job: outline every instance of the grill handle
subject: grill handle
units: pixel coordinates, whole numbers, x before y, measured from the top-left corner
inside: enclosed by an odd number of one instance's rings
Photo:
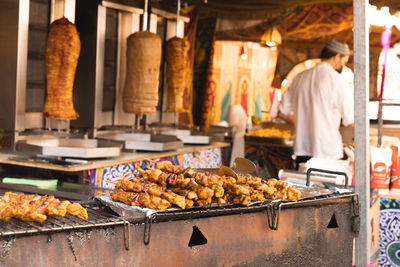
[[[150,240],[151,230],[151,226],[155,217],[155,213],[151,213],[153,214],[146,214],[145,218],[144,233],[144,244],[147,245],[149,244]]]
[[[310,180],[311,172],[320,172],[324,173],[340,175],[344,175],[345,179],[345,188],[348,188],[348,176],[345,172],[333,171],[321,169],[315,168],[310,168],[307,170],[306,177],[306,186],[309,187],[310,185]]]

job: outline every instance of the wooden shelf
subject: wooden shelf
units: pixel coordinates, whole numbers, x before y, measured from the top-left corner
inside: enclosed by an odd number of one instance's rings
[[[390,191],[387,193],[380,193],[379,196],[381,198],[398,199],[400,199],[400,189],[398,192],[394,191]]]
[[[75,165],[69,166],[64,166],[52,164],[32,162],[19,160],[15,160],[11,159],[14,155],[10,154],[6,155],[0,155],[0,164],[7,164],[20,166],[37,168],[69,172],[73,172],[86,171],[92,169],[102,168],[117,165],[140,161],[148,159],[154,159],[158,158],[184,154],[189,153],[202,151],[213,148],[218,148],[227,147],[231,144],[217,142],[209,145],[201,146],[186,146],[176,151],[161,152],[122,152],[120,156],[115,158],[98,160],[93,160],[86,164]]]

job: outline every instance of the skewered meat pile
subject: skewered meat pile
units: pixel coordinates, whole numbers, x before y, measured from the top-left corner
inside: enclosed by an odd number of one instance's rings
[[[131,179],[123,179],[116,184],[115,189],[111,196],[114,201],[122,202],[128,205],[144,207],[160,210],[165,210],[173,205],[182,209],[197,206],[202,206],[213,203],[234,203],[246,205],[256,201],[264,201],[268,199],[279,199],[293,201],[300,200],[301,194],[298,190],[288,186],[286,182],[275,179],[271,179],[264,181],[260,178],[247,175],[235,177],[214,175],[207,173],[195,172],[189,168],[173,165],[167,161],[158,162],[156,169],[141,170],[138,176]]]
[[[0,219],[6,221],[13,217],[25,221],[35,221],[42,222],[46,220],[48,215],[55,215],[63,217],[73,215],[81,219],[88,219],[88,215],[87,210],[78,203],[72,203],[66,200],[65,201],[61,201],[53,196],[27,195],[28,194],[18,193],[6,192],[0,201]]]
[[[175,37],[167,41],[166,49],[167,77],[168,99],[168,103],[167,112],[184,112],[183,103],[183,96],[186,84],[186,70],[188,59],[188,55],[189,43],[186,39],[182,38]]]
[[[159,74],[162,49],[160,37],[156,34],[146,31],[140,31],[129,36],[127,40],[127,67],[125,85],[123,95],[123,108],[124,112],[141,114],[142,113],[152,113],[156,111],[156,107],[158,103],[158,94]]]
[[[80,52],[80,47],[81,45],[79,35],[74,24],[73,24],[65,18],[61,18],[61,19],[54,21],[50,26],[46,47],[46,68],[47,90],[47,95],[44,109],[43,110],[44,117],[68,120],[71,119],[77,119],[79,115],[75,110],[73,104],[73,87],[75,72]]]

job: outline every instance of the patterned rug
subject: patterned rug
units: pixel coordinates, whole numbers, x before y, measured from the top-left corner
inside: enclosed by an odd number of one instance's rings
[[[380,267],[400,266],[400,200],[392,199],[382,198],[380,204],[381,211],[380,212],[380,218],[379,241],[379,256],[378,263]]]
[[[216,168],[220,166],[222,162],[221,148],[208,148],[210,149],[201,150],[194,152],[164,157],[154,157],[149,160],[144,160],[101,168],[89,170],[88,173],[90,185],[105,188],[114,188],[116,182],[122,179],[134,176],[137,172],[138,168],[144,169],[155,168],[155,162],[162,161],[169,161],[176,165],[181,165],[185,167],[198,168]]]

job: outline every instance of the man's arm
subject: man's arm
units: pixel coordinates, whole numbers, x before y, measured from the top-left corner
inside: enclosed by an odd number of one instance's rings
[[[278,117],[282,119],[288,123],[294,125],[294,121],[293,114],[291,113],[288,115],[283,114],[282,112],[278,111]]]
[[[278,114],[277,116],[285,121],[290,124],[294,125],[294,120],[292,111],[291,88],[290,86],[289,89],[283,94],[282,99],[279,105],[278,110]],[[293,85],[294,84],[290,85],[293,86]]]

